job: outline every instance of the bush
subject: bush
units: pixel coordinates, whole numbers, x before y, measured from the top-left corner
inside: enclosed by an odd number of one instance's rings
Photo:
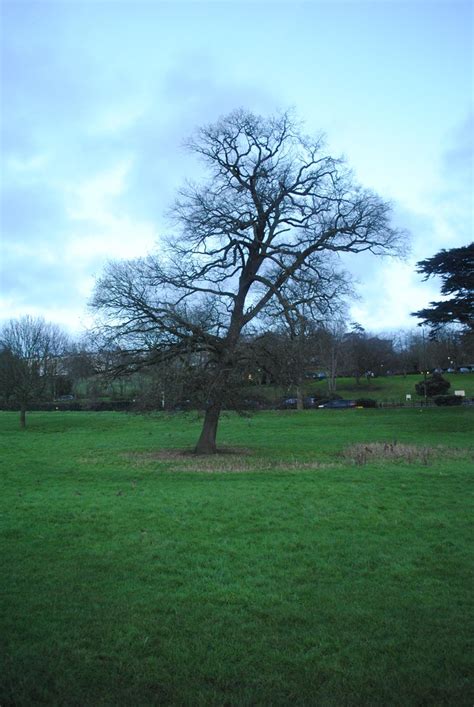
[[[462,396],[452,395],[439,395],[434,398],[434,401],[437,406],[458,406],[462,404],[463,400]]]
[[[427,377],[426,381],[421,381],[415,385],[415,389],[418,395],[423,396],[431,397],[444,395],[451,386],[450,382],[445,379],[440,373],[433,373],[431,376]],[[426,392],[424,391],[426,386]]]
[[[33,402],[27,403],[26,408],[28,412],[39,411],[39,412],[60,411],[81,411],[83,408],[79,402],[75,401],[70,401],[66,402]],[[17,401],[0,402],[0,410],[9,411],[19,411],[21,408],[21,404]]]
[[[101,401],[91,401],[88,403],[84,403],[83,410],[98,412],[105,411],[117,411],[115,412],[130,411],[133,407],[133,401],[129,400],[116,400],[114,401],[110,400],[108,401],[105,400]]]
[[[38,411],[42,412],[69,411],[129,411],[133,407],[133,402],[128,400],[108,401],[91,401],[86,400],[82,401],[65,401],[31,402],[26,405],[28,412]],[[11,401],[0,403],[0,410],[13,411],[19,411],[21,407],[20,403],[16,401]]]
[[[377,401],[373,399],[369,398],[360,398],[355,401],[357,407],[370,408],[376,408],[377,406]]]

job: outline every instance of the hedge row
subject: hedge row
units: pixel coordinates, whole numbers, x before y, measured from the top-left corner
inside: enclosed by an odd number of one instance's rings
[[[44,412],[55,411],[89,411],[93,412],[108,411],[124,412],[129,411],[140,411],[135,401],[131,400],[99,401],[85,401],[71,401],[39,402],[28,404],[27,410]],[[458,406],[464,404],[473,404],[474,400],[468,399],[453,395],[440,395],[428,401],[428,405],[447,406]],[[378,401],[368,398],[363,398],[355,400],[356,406],[365,408],[386,407],[387,401]],[[244,401],[241,407],[242,410],[272,409],[273,405],[251,405],[251,401]],[[7,411],[20,411],[20,404],[13,402],[0,402],[0,410]],[[411,405],[422,406],[426,404],[422,401],[416,401]],[[404,407],[403,403],[393,403],[388,406],[399,407]],[[190,409],[177,406],[174,410]]]
[[[53,411],[130,411],[134,406],[134,401],[126,400],[117,400],[115,401],[71,401],[41,402],[31,403],[27,405],[27,411],[40,411],[44,412]],[[0,403],[0,410],[9,411],[20,411],[20,405],[15,402]]]

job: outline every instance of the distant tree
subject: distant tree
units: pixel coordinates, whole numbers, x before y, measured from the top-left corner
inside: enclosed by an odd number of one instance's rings
[[[301,320],[295,328],[289,330],[282,324],[254,338],[248,345],[254,356],[254,365],[259,373],[256,377],[252,372],[252,378],[257,377],[266,381],[271,382],[292,391],[297,400],[297,409],[303,409],[303,400],[302,383],[306,372],[310,369],[315,353],[315,342],[314,331],[308,322]]]
[[[431,302],[430,306],[412,314],[420,319],[435,330],[447,324],[458,322],[467,330],[474,331],[474,242],[467,246],[440,251],[432,257],[418,262],[417,272],[425,275],[424,281],[433,276],[438,276],[442,279],[441,294],[451,297],[445,300]]]
[[[362,376],[366,376],[369,383],[374,376],[385,374],[392,368],[394,361],[394,352],[392,340],[367,333],[361,325],[353,322],[351,331],[345,334],[343,345],[343,351],[346,371],[355,377],[358,385]]]
[[[394,367],[396,372],[401,373],[406,376],[410,372],[417,372],[421,369],[418,360],[418,355],[413,352],[415,340],[421,342],[421,335],[418,330],[414,331],[400,329],[393,334],[393,339],[395,359]]]
[[[325,373],[327,382],[328,394],[332,395],[336,392],[337,382],[337,378],[341,362],[344,343],[344,339],[346,332],[346,325],[342,315],[338,315],[327,322],[316,331],[316,349],[319,366],[318,367],[320,371]]]
[[[344,351],[345,365],[347,372],[355,377],[358,385],[361,377],[369,370],[367,358],[369,351],[368,336],[364,328],[357,322],[351,323],[351,330],[345,334],[344,341]]]
[[[79,381],[92,377],[96,372],[96,364],[94,352],[90,351],[86,343],[72,343],[66,353],[64,360],[64,366],[67,374],[76,385]]]
[[[283,288],[292,281],[317,283],[322,262],[328,253],[371,251],[376,254],[399,253],[404,234],[390,225],[391,207],[372,192],[359,188],[341,161],[324,153],[322,140],[303,137],[296,121],[288,114],[266,119],[241,109],[200,130],[188,146],[209,167],[210,179],[201,186],[191,184],[182,190],[172,212],[179,231],[163,245],[161,255],[109,265],[96,287],[92,305],[101,317],[101,327],[107,339],[130,352],[130,369],[193,352],[206,357],[208,374],[203,427],[195,449],[197,453],[214,453],[220,413],[246,350],[242,343],[252,321],[254,325],[273,299],[280,301]]]
[[[206,382],[207,372],[205,362],[198,357],[189,356],[158,362],[138,373],[139,389],[135,397],[134,406],[135,410],[144,412],[158,410],[182,410],[202,408],[203,404],[202,395],[206,388]]]
[[[463,365],[470,365],[474,360],[474,331],[464,330],[457,325],[446,325],[432,332],[428,337],[418,328],[406,331],[400,330],[393,335],[394,345],[394,361],[393,366],[394,370],[404,374],[439,369],[455,369]]]
[[[13,373],[17,364],[17,359],[10,349],[0,345],[0,396],[3,401],[8,402],[13,396],[15,389],[15,376]]]
[[[282,287],[278,298],[274,298],[266,309],[268,320],[267,326],[271,329],[273,322],[277,322],[276,331],[279,335],[279,347],[274,360],[279,362],[279,376],[275,377],[279,382],[292,388],[296,394],[297,409],[303,409],[303,384],[306,374],[317,366],[319,349],[318,344],[323,326],[328,326],[337,318],[344,307],[346,298],[352,295],[348,274],[335,268],[329,258],[319,264],[319,275],[317,279],[304,281],[292,280]]]
[[[432,375],[426,378],[427,379],[415,384],[415,389],[418,395],[428,397],[432,397],[446,394],[447,390],[449,390],[451,384],[439,373],[433,373]]]
[[[26,425],[26,412],[29,403],[40,399],[47,391],[51,393],[51,385],[58,370],[58,358],[66,351],[68,342],[67,337],[58,326],[47,322],[43,319],[26,316],[20,319],[14,319],[5,324],[0,331],[0,390],[5,400],[12,400],[20,405],[20,424],[23,429]]]

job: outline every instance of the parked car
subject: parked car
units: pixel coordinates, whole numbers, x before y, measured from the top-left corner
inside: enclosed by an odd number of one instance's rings
[[[297,405],[297,398],[285,398],[278,406],[279,409],[296,409]]]
[[[353,400],[332,400],[317,406],[320,408],[336,409],[340,409],[355,408],[357,403]]]
[[[303,401],[304,407],[305,408],[317,408],[320,397],[319,399],[315,397],[305,397]]]
[[[298,401],[296,397],[291,397],[283,400],[278,406],[279,409],[296,409]],[[303,405],[304,409],[318,408],[318,398],[314,397],[305,397],[303,400]]]

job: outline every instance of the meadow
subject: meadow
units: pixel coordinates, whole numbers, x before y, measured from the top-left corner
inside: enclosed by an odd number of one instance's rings
[[[341,376],[336,379],[336,394],[346,399],[369,398],[377,401],[379,405],[389,404],[404,405],[418,404],[423,401],[423,396],[419,396],[415,390],[415,384],[423,380],[423,374],[410,374],[408,375],[385,375],[367,379],[363,377],[357,382],[354,377]],[[282,399],[297,395],[294,387],[285,388],[281,386],[248,386],[247,393],[250,399],[255,392],[261,397],[268,400],[272,405],[277,405]],[[464,390],[466,398],[474,398],[474,372],[465,374],[459,373],[446,373],[442,376],[451,383],[448,393],[452,394],[457,390]],[[313,395],[324,396],[328,395],[328,385],[327,380],[315,380],[307,379],[304,383],[304,395],[309,396]],[[406,394],[411,395],[411,402],[406,401]]]
[[[405,403],[406,395],[410,393],[413,402],[423,400],[422,396],[416,395],[415,384],[423,380],[423,376],[419,374],[411,374],[406,376],[401,375],[381,376],[371,379],[361,378],[358,384],[354,378],[343,377],[337,378],[337,393],[343,397],[349,399],[353,397],[370,397],[381,402],[385,401],[399,403]],[[451,384],[448,393],[452,394],[456,390],[464,390],[466,398],[474,398],[474,373],[446,373],[442,376]],[[327,385],[325,381],[317,381],[312,386],[313,391],[323,394]]]
[[[457,408],[291,411],[266,411],[250,417],[224,416],[218,437],[223,452],[209,459],[189,454],[201,424],[195,414],[137,416],[118,413],[29,413],[27,431],[19,431],[17,413],[0,412],[2,493],[1,498],[1,705],[307,705],[472,705],[472,623],[471,485],[474,455],[474,406]]]

